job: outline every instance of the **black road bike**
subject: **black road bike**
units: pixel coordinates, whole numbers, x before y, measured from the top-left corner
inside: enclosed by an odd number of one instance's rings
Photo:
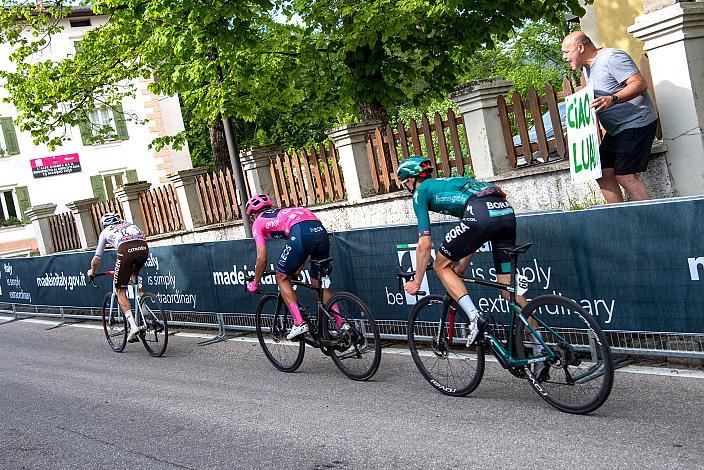
[[[462,308],[448,296],[428,295],[420,299],[411,312],[408,327],[408,342],[413,359],[424,378],[435,388],[445,394],[453,396],[466,396],[477,388],[483,378],[486,351],[491,351],[501,366],[517,377],[527,379],[533,390],[548,403],[563,412],[585,414],[594,411],[606,401],[612,388],[614,373],[614,365],[607,339],[598,324],[586,310],[572,300],[558,295],[544,295],[536,297],[523,306],[516,303],[516,295],[525,289],[526,285],[520,286],[516,270],[518,254],[527,251],[531,243],[504,250],[511,258],[511,283],[507,284],[471,277],[459,276],[464,282],[492,287],[509,293],[507,322],[497,323],[488,312],[481,312],[485,322],[483,332],[473,344],[468,344],[469,320]],[[416,272],[405,272],[400,268],[399,279],[412,279]]]
[[[290,341],[286,337],[293,325],[293,318],[280,293],[270,293],[263,295],[256,308],[255,320],[257,337],[266,356],[277,369],[286,372],[295,372],[303,361],[306,345],[318,348],[326,355],[330,356],[338,368],[351,379],[360,381],[369,379],[377,372],[381,358],[381,348],[380,335],[375,321],[366,305],[356,296],[347,292],[335,292],[327,302],[323,304],[323,288],[306,282],[299,278],[292,279],[292,285],[311,289],[317,294],[316,313],[314,318],[301,309],[304,320],[308,323],[310,331]],[[332,259],[313,261],[313,268],[320,273],[318,280],[330,273]],[[344,321],[343,326],[338,329],[332,313],[340,314]],[[264,276],[276,275],[274,271],[265,271]]]

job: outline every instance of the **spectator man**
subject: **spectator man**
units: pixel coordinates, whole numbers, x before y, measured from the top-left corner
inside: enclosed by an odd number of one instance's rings
[[[583,31],[576,31],[566,36],[562,44],[563,59],[567,60],[571,69],[576,70],[584,67],[588,82],[593,84],[595,96],[591,105],[596,111],[598,118],[606,133],[600,146],[602,177],[596,180],[607,203],[623,202],[622,186],[632,201],[646,200],[650,198],[646,188],[639,176],[647,167],[657,126],[657,115],[652,101],[647,91],[647,85],[635,63],[626,52],[611,48],[597,48]]]

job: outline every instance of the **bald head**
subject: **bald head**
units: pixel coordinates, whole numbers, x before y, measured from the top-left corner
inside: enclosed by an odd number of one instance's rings
[[[575,31],[566,36],[562,43],[563,58],[568,62],[572,70],[577,70],[586,65],[590,65],[598,53],[597,49],[589,37],[583,31]]]
[[[588,36],[582,31],[576,31],[567,35],[563,40],[563,44],[568,43],[574,45],[582,45],[586,48],[590,47],[595,48],[594,44]]]

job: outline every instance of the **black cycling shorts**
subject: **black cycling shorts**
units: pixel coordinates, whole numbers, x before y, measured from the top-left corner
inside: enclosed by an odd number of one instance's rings
[[[516,223],[514,210],[508,201],[501,196],[488,196],[473,200],[470,200],[465,208],[465,212],[457,225],[448,231],[440,247],[441,254],[455,262],[477,251],[486,242],[490,240],[495,267],[497,274],[510,274],[510,257],[499,249],[514,247],[516,238]]]
[[[143,240],[132,240],[134,241],[125,242],[119,245],[117,252],[117,257],[114,272],[114,285],[118,288],[126,288],[130,281],[132,275],[138,275],[139,271],[144,265],[147,260],[149,253],[148,244]]]
[[[300,222],[291,227],[288,241],[281,253],[277,263],[276,270],[288,276],[293,276],[304,263],[306,258],[310,256],[311,260],[322,260],[328,258],[330,247],[327,233],[320,221],[311,221]],[[318,279],[318,274],[311,261],[311,267],[310,271],[312,279]]]

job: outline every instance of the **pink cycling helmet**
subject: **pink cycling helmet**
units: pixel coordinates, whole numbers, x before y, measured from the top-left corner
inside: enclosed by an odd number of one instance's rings
[[[267,194],[259,194],[253,196],[247,201],[246,206],[246,213],[249,217],[254,213],[266,208],[270,208],[274,206],[271,199]]]

